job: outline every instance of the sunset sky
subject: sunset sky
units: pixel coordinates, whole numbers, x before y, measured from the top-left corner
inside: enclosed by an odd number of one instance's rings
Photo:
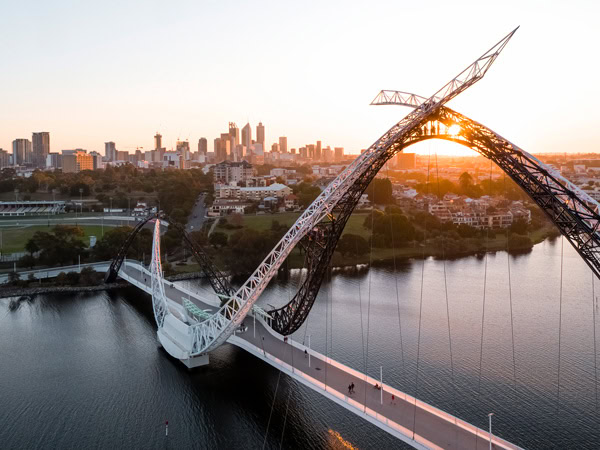
[[[371,144],[409,109],[398,107],[376,107],[368,105],[380,89],[398,89],[429,96],[516,26],[522,26],[483,80],[451,102],[449,106],[486,125],[530,152],[600,151],[600,115],[595,103],[600,99],[598,50],[600,2],[594,1],[503,1],[487,7],[492,2],[470,1],[388,2],[368,1],[313,2],[163,1],[0,1],[0,57],[4,64],[0,76],[0,148],[11,150],[11,140],[21,137],[31,139],[31,131],[50,131],[52,152],[79,147],[104,153],[104,141],[115,141],[119,150],[152,149],[154,132],[161,131],[165,146],[172,148],[177,138],[189,139],[194,150],[199,137],[207,137],[212,152],[212,140],[227,129],[228,121],[235,121],[241,129],[248,120],[254,129],[259,120],[265,124],[268,145],[284,134],[291,149],[322,139],[323,145],[344,146],[346,153],[356,153]]]

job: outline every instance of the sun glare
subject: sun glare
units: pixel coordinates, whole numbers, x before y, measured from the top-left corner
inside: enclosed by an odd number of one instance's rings
[[[461,129],[461,128],[458,124],[454,124],[449,127],[448,132],[451,136],[456,137],[460,133]]]

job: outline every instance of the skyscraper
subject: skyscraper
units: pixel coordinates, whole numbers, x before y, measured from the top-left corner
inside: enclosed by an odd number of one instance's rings
[[[256,142],[262,145],[263,149],[265,149],[265,128],[262,123],[263,122],[259,122],[256,129]]]
[[[154,135],[154,140],[155,144],[154,149],[156,149],[157,150],[162,148],[162,135],[157,132],[155,136]]]
[[[280,137],[279,140],[279,148],[281,153],[286,153],[288,152],[287,145],[287,137]]]
[[[344,158],[344,148],[342,147],[335,147],[334,150],[334,154],[335,162],[339,162],[343,160]]]
[[[15,139],[12,144],[13,144],[13,165],[23,165],[31,162],[31,157],[32,149],[31,142],[26,139]]]
[[[198,150],[199,154],[207,156],[207,139],[203,137],[199,139],[198,144]]]
[[[0,149],[0,169],[10,166],[10,156],[8,152],[2,149]]]
[[[114,142],[110,141],[111,142],[105,142],[105,155],[108,161],[116,161],[117,159],[117,152],[116,147]]]
[[[321,141],[317,141],[314,155],[314,159],[317,161],[320,161],[322,156],[322,145]]]
[[[33,156],[32,160],[34,167],[38,168],[42,168],[46,167],[46,158],[50,150],[50,139],[49,132],[34,132],[32,135],[32,144]]]
[[[191,158],[189,157],[190,151],[189,143],[187,140],[183,141],[178,140],[176,143],[176,151],[178,151],[183,158],[183,160],[188,160]]]
[[[250,124],[248,123],[243,127],[242,132],[242,145],[246,147],[246,149],[248,149],[252,143],[252,139],[251,137],[252,133]]]
[[[239,129],[235,123],[231,122],[229,122],[229,135],[232,141],[231,145],[232,147],[233,148],[240,143]]]

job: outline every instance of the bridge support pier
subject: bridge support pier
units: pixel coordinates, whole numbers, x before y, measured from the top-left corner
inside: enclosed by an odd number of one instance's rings
[[[181,359],[180,361],[189,369],[191,369],[209,364],[209,353],[190,358],[186,359]]]

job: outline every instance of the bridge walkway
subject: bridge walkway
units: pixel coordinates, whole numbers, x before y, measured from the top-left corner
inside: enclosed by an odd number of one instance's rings
[[[245,321],[245,331],[238,331],[227,341],[246,350],[307,386],[414,447],[425,449],[489,449],[489,433],[385,384],[383,388],[383,403],[381,399],[381,391],[373,387],[378,381],[289,339],[287,343],[261,320],[248,316]],[[184,299],[192,301],[198,308],[210,312],[218,310],[216,304],[173,282],[164,282],[165,294],[169,300],[182,304]],[[136,263],[127,262],[121,269],[120,276],[150,294],[151,274]],[[492,449],[519,449],[519,447],[493,435]],[[353,395],[348,393],[348,385],[353,382],[355,386]],[[305,353],[310,351],[310,358]]]

